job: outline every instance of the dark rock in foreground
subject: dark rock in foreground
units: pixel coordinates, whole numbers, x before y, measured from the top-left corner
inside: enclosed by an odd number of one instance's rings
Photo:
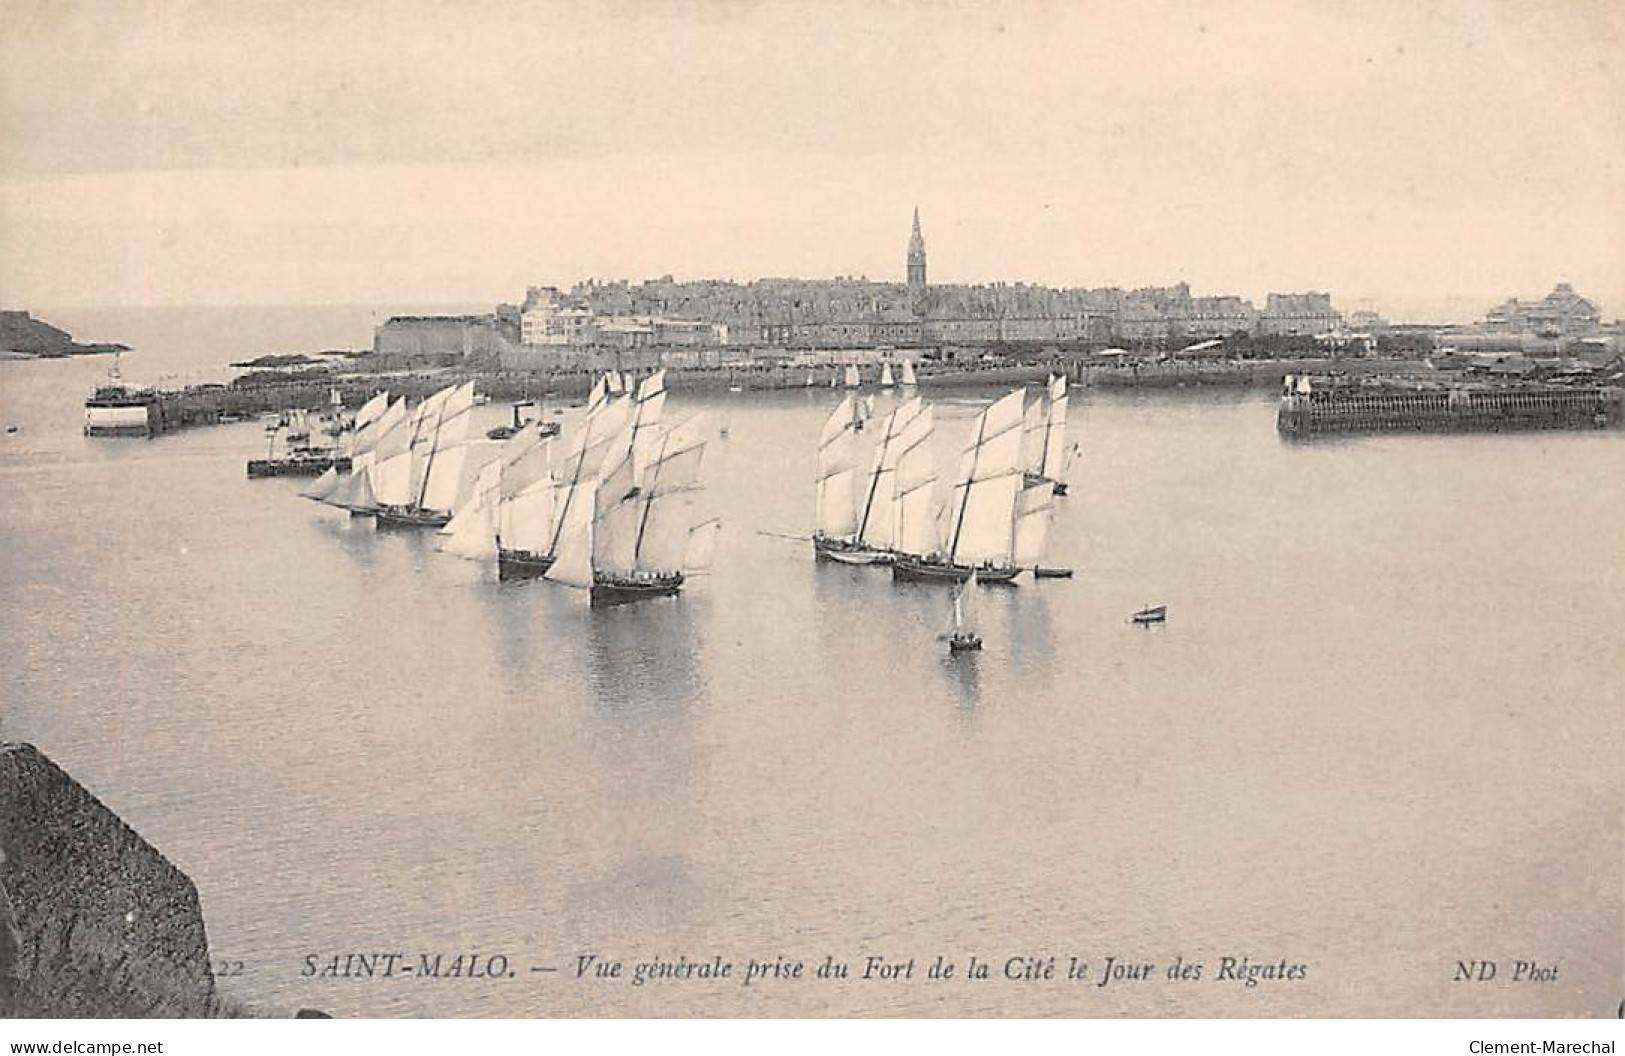
[[[192,881],[71,777],[30,744],[0,744],[0,1015],[31,1017],[196,1017],[222,1014],[210,967],[208,945],[197,893]]]

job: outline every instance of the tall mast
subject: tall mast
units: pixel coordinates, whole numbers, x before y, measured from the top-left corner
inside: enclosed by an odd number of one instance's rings
[[[671,435],[669,430],[662,440],[660,455],[654,465],[654,476],[645,489],[644,503],[633,548],[633,564],[635,569],[640,551],[647,523],[656,493],[656,488]]]
[[[579,484],[581,470],[588,450],[593,420],[590,415],[585,422],[581,448],[576,465],[572,473],[571,485],[557,519],[549,553],[556,554],[561,533],[573,498]]]
[[[953,564],[955,557],[968,502],[970,487],[975,478],[983,438],[987,421],[987,413],[985,410],[978,420],[978,432],[975,446],[973,450],[973,460],[969,475],[963,486],[964,492],[956,521],[954,535],[949,552],[949,565]]]
[[[433,462],[439,446],[440,432],[444,419],[446,405],[452,401],[450,395],[441,402],[437,415],[434,440],[424,467],[423,479],[420,484],[419,495],[413,506],[418,509],[422,509],[423,500],[425,496]]]

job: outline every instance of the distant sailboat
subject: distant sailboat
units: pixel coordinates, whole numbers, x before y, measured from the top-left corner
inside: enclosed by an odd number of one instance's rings
[[[879,385],[883,388],[891,388],[895,384],[890,362],[888,361],[883,364]]]
[[[861,383],[861,379],[859,369],[856,364],[849,364],[845,366],[844,375],[844,386],[848,389],[854,389],[859,387]]]
[[[1019,389],[996,401],[978,417],[970,444],[963,451],[942,527],[940,546],[928,552],[906,548],[892,566],[896,579],[965,581],[975,572],[980,582],[1009,583],[1021,569],[1013,562],[1015,503],[1022,481],[1020,465],[1024,395]]]
[[[917,379],[912,361],[905,359],[902,364],[901,379],[902,386],[917,386]]]
[[[947,637],[951,653],[980,650],[983,644],[976,615],[977,602],[976,597],[977,574],[973,572],[968,581],[957,588],[953,596],[953,622],[951,631]]]

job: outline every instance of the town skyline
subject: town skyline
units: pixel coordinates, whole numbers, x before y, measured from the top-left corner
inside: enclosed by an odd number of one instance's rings
[[[1271,291],[1329,290],[1342,307],[1420,321],[1451,321],[1570,282],[1617,316],[1625,291],[1625,70],[1625,13],[1578,0],[1541,9],[1463,1],[1436,5],[1278,6],[1238,2],[1201,8],[1029,4],[861,6],[587,5],[529,11],[500,2],[477,3],[437,22],[358,3],[309,8],[70,4],[21,9],[0,53],[0,287],[9,305],[467,304],[501,301],[529,284],[599,278],[902,278],[899,243],[917,203],[932,247],[933,283],[1129,289],[1186,282],[1196,291],[1262,300]]]

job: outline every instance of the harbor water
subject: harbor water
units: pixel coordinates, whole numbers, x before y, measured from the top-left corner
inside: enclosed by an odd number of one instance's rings
[[[703,506],[724,520],[717,567],[672,599],[594,611],[581,593],[546,582],[496,583],[494,570],[436,552],[432,533],[388,532],[298,498],[299,479],[246,480],[243,463],[266,449],[259,422],[191,430],[149,441],[83,438],[81,402],[108,364],[88,360],[0,363],[0,487],[0,738],[38,744],[197,883],[222,993],[251,1007],[358,1015],[1611,1015],[1621,997],[1625,687],[1625,438],[1614,432],[1282,441],[1272,393],[1076,391],[1069,425],[1082,450],[1055,518],[1049,563],[1074,568],[1074,578],[981,589],[982,652],[949,656],[950,592],[936,585],[894,585],[885,570],[816,563],[805,541],[812,515],[812,449],[835,392],[670,398],[668,418],[704,412],[727,431],[707,449]],[[307,971],[351,952],[503,956],[512,978],[322,978]],[[730,981],[575,979],[581,954],[625,962],[724,959],[738,964]],[[1011,981],[1003,971],[1010,957],[1154,963],[1147,980]],[[1558,961],[1558,984],[1455,981],[1457,961]],[[177,344],[146,356],[178,375],[276,347]],[[937,405],[944,460],[995,391],[957,390]],[[1215,977],[1221,957],[1306,965],[1303,978],[1247,984]],[[749,959],[803,961],[808,978],[739,985]],[[867,957],[917,961],[912,980],[862,979]],[[1135,628],[1126,617],[1150,603],[1169,606],[1165,626]],[[1206,965],[1199,982],[1168,981],[1174,958]],[[810,978],[828,956],[852,966],[846,981]],[[938,954],[961,965],[954,980],[923,978]],[[478,409],[477,432],[508,419],[495,404]],[[962,977],[970,956],[993,966],[987,981]]]

